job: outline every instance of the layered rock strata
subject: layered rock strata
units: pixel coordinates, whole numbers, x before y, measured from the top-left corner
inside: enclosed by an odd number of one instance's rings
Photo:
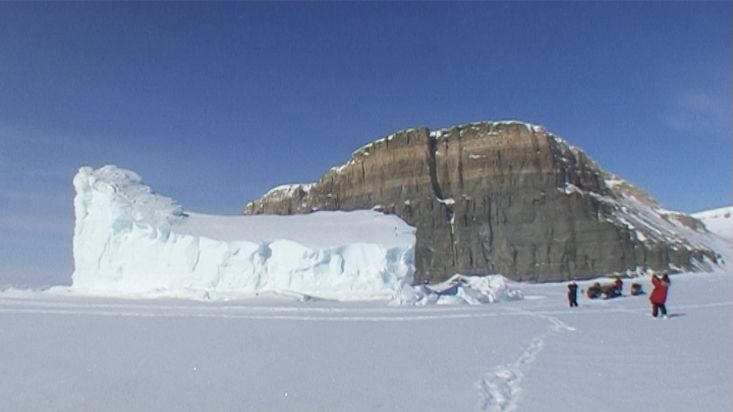
[[[716,254],[704,243],[705,228],[689,216],[663,210],[649,195],[603,170],[582,151],[538,126],[520,122],[481,122],[432,131],[422,128],[401,131],[357,149],[346,164],[330,169],[316,183],[280,186],[246,205],[244,214],[300,214],[320,210],[374,209],[397,215],[417,229],[415,254],[416,282],[438,282],[454,274],[481,274],[500,273],[514,280],[529,281],[553,281],[588,278],[604,274],[646,270],[693,269],[717,260]]]

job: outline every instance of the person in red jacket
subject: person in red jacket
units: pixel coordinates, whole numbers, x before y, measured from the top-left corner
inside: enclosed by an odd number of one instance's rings
[[[656,318],[660,310],[663,317],[667,317],[667,311],[665,306],[668,289],[671,283],[667,274],[665,272],[661,279],[655,274],[652,278],[653,290],[650,296],[650,300],[652,304],[652,316]]]

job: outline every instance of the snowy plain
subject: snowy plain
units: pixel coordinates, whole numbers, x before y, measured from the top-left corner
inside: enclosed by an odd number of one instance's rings
[[[728,411],[732,409],[733,285],[729,272],[674,275],[668,303],[670,319],[651,319],[647,296],[627,296],[606,300],[579,299],[580,308],[567,308],[564,284],[515,285],[523,290],[525,299],[485,305],[388,306],[383,302],[302,301],[293,297],[264,294],[255,299],[212,302],[165,299],[122,299],[83,297],[63,288],[40,292],[6,290],[0,296],[0,397],[3,411],[130,411],[179,411],[216,410],[249,411],[513,411],[593,410],[598,411],[658,410],[675,411]],[[649,281],[639,279],[648,291]]]

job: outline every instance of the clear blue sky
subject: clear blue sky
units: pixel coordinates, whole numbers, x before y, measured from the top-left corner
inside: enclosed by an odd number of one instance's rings
[[[731,6],[729,2],[615,3],[221,3],[0,3],[0,285],[68,284],[72,268],[73,194],[71,179],[79,166],[115,164],[137,171],[156,191],[173,197],[190,210],[234,214],[248,201],[277,184],[313,181],[330,167],[346,161],[355,148],[397,130],[416,126],[441,127],[479,120],[519,119],[539,124],[586,150],[601,166],[646,189],[666,207],[689,212],[731,204]]]

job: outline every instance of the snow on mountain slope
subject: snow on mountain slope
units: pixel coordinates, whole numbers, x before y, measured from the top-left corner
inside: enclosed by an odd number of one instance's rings
[[[415,230],[396,217],[369,211],[316,213],[304,216],[213,216],[186,212],[173,200],[156,194],[133,172],[112,166],[106,166],[96,170],[83,166],[74,178],[76,222],[73,241],[75,270],[72,276],[74,290],[95,293],[130,294],[148,294],[212,298],[229,294],[253,294],[265,291],[282,290],[331,298],[390,298],[399,287],[411,284],[414,268],[413,263]]]
[[[702,221],[705,225],[707,229],[730,242],[733,242],[733,206],[695,213],[692,216]]]

